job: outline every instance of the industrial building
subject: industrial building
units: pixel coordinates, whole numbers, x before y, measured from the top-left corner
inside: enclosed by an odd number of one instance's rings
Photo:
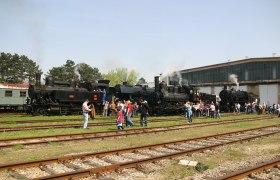
[[[274,103],[280,103],[280,57],[266,57],[264,58],[250,58],[241,60],[233,61],[229,61],[225,63],[217,64],[201,67],[183,70],[180,71],[182,83],[183,83],[195,86],[199,88],[201,93],[202,92],[219,95],[219,92],[224,88],[234,88],[238,90],[243,90],[258,95],[261,103],[265,102],[266,104],[271,105]],[[175,80],[179,78],[169,77],[169,84],[175,84]]]

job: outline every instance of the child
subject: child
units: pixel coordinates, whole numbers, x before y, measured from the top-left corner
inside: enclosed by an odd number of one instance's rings
[[[118,130],[123,130],[124,129],[123,125],[124,121],[123,117],[122,108],[123,107],[119,106],[117,108],[118,113],[117,114],[117,126]]]

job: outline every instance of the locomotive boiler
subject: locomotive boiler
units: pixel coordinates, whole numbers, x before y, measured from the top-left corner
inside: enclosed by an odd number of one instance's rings
[[[193,87],[185,85],[177,85],[169,86],[163,81],[159,83],[159,76],[155,76],[155,87],[151,88],[150,87],[137,85],[138,86],[118,85],[114,87],[115,92],[114,95],[120,100],[128,100],[139,103],[140,99],[146,100],[150,108],[150,115],[168,115],[181,114],[183,110],[184,104],[188,101],[194,102],[196,100],[196,95],[195,90]]]
[[[38,114],[42,115],[49,114],[70,114],[77,113],[81,112],[81,105],[85,99],[89,99],[90,103],[94,105],[97,110],[101,109],[102,104],[106,97],[106,93],[109,89],[109,81],[103,80],[97,83],[92,83],[86,82],[78,83],[73,80],[65,81],[60,81],[56,80],[51,77],[47,77],[44,85],[40,83],[41,75],[36,73],[36,81],[35,85],[30,85],[28,92],[29,96],[28,105],[28,112],[34,114]]]
[[[184,105],[187,101],[194,102],[198,101],[197,96],[197,91],[194,87],[185,85],[179,85],[179,84],[172,86],[167,86],[167,85],[164,81],[160,82],[159,81],[159,76],[155,77],[155,87],[154,91],[150,96],[148,100],[149,104],[151,107],[151,111],[155,114],[159,115],[182,114]]]

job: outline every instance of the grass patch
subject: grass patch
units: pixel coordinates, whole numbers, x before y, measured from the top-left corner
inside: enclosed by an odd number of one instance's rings
[[[164,179],[176,180],[181,179],[187,176],[191,176],[194,175],[194,168],[192,167],[188,167],[180,165],[179,165],[177,161],[172,161],[171,163],[158,171],[157,174],[158,172],[161,176],[156,179],[161,179],[166,180]]]
[[[11,163],[25,160],[31,158],[35,160],[46,158],[51,158],[68,154],[86,152],[92,152],[116,149],[135,146],[140,146],[149,144],[166,142],[204,136],[214,134],[229,132],[240,130],[276,124],[279,124],[279,118],[277,119],[272,119],[260,121],[245,122],[204,127],[192,128],[182,130],[151,134],[144,134],[132,136],[122,137],[112,139],[98,140],[82,141],[58,143],[52,142],[48,144],[22,147],[21,145],[2,149],[0,155],[0,164]],[[33,131],[11,132],[0,133],[0,138],[8,138],[27,137],[47,135],[64,134],[89,132],[102,131],[108,131],[108,129],[116,130],[116,125],[113,126],[97,127],[92,127],[89,129],[76,128],[58,129],[39,130]],[[248,142],[245,147],[242,143],[237,149],[226,149],[224,155],[218,155],[208,160],[206,156],[201,159],[197,160],[213,169],[216,165],[229,160],[233,157],[238,160],[244,157],[248,151],[247,145],[253,142]],[[254,146],[254,150],[259,149],[259,151],[256,155],[263,153],[264,149],[268,153],[273,153],[277,152],[280,153],[279,140],[279,136],[278,139],[272,139],[269,143],[274,144],[275,148],[267,147],[266,145],[256,148]],[[187,121],[169,121],[158,123],[150,121],[147,127],[165,126],[172,125],[187,124]],[[175,177],[183,177],[189,173],[188,170],[181,175]],[[238,119],[242,117],[244,116],[233,116],[234,118]],[[217,120],[208,118],[207,121]],[[183,167],[175,167],[179,169]],[[140,126],[137,124],[136,128]],[[248,117],[245,114],[244,117]],[[191,169],[191,173],[194,173]]]
[[[16,144],[12,146],[13,150],[19,150],[23,148],[23,145],[21,144]]]

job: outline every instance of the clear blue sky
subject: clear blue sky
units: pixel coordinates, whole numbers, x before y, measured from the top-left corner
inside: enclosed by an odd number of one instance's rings
[[[243,59],[247,57],[271,57],[274,53],[280,57],[280,0],[0,0],[0,52],[25,55],[37,62],[45,73],[53,67],[62,66],[69,58],[77,63],[85,63],[98,68],[103,74],[117,67],[125,67],[129,69],[136,69],[140,76],[151,82],[155,76],[167,72],[214,64]]]

